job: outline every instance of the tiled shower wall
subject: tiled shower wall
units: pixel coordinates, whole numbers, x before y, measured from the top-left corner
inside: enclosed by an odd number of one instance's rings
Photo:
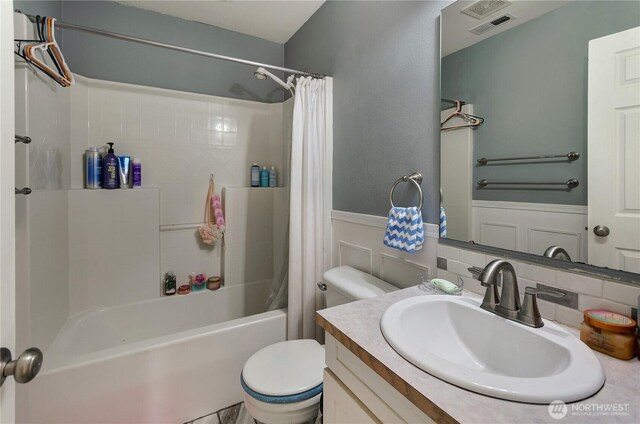
[[[210,172],[214,173],[219,193],[225,187],[245,187],[249,185],[249,167],[253,161],[276,166],[280,175],[286,175],[283,131],[290,123],[290,116],[283,116],[283,104],[267,104],[93,80],[76,75],[76,85],[66,90],[19,63],[16,68],[16,133],[30,136],[33,141],[30,145],[16,144],[16,186],[33,188],[32,195],[16,197],[17,302],[23,306],[17,311],[18,349],[23,350],[35,344],[45,351],[69,316],[84,310],[114,301],[114,292],[125,293],[119,304],[141,299],[126,295],[126,288],[140,283],[140,270],[120,269],[120,273],[131,278],[114,279],[106,289],[110,296],[90,295],[77,288],[87,280],[72,283],[69,277],[79,274],[70,256],[69,234],[72,227],[78,224],[70,212],[70,199],[86,198],[83,194],[95,194],[83,190],[83,153],[87,146],[102,146],[108,141],[115,141],[116,153],[141,157],[143,165],[143,187],[157,189],[159,202],[138,207],[129,217],[147,212],[160,240],[160,266],[145,274],[153,288],[144,296],[160,296],[160,274],[172,269],[183,281],[190,272],[222,273],[221,247],[207,248],[198,243],[197,228],[203,222],[204,206]],[[130,231],[131,239],[123,240],[135,254],[135,245],[148,235]],[[87,226],[106,225],[105,219],[97,214],[86,218]],[[132,192],[134,199],[127,204],[134,205],[147,200],[142,191]],[[140,268],[148,265],[148,261],[132,262],[128,266]],[[119,218],[111,215],[112,226]],[[241,237],[257,237],[253,234]]]
[[[115,142],[115,154],[142,158],[143,187],[160,189],[160,223],[161,275],[170,270],[175,271],[180,283],[191,272],[206,272],[209,276],[222,273],[220,245],[212,249],[199,243],[197,228],[204,222],[204,206],[210,174],[215,174],[216,188],[220,194],[223,187],[249,187],[249,168],[253,162],[276,166],[280,176],[285,175],[285,147],[283,141],[283,105],[261,103],[83,78],[79,77],[71,101],[72,136],[71,151],[71,188],[81,188],[83,183],[82,155],[88,146],[102,146],[111,141]]]
[[[15,147],[16,161],[15,177],[17,187],[29,187],[34,191],[28,196],[16,195],[16,314],[16,347],[19,352],[34,345],[46,349],[68,317],[68,225],[67,216],[68,210],[67,191],[70,186],[69,152],[70,124],[69,116],[70,92],[28,66],[23,61],[15,60],[15,134],[30,136],[33,141],[27,145],[18,142]],[[25,16],[19,15],[14,20],[16,38],[30,39],[34,38],[34,29]]]
[[[630,285],[550,268],[524,262],[509,259],[516,271],[519,289],[522,297],[526,286],[535,286],[539,284],[563,290],[568,292],[564,300],[560,300],[564,305],[554,303],[539,299],[538,303],[543,317],[568,325],[576,327],[580,325],[583,317],[582,312],[586,309],[605,309],[631,316],[631,307],[637,308],[638,297],[640,293],[640,285]],[[469,266],[483,267],[492,260],[500,258],[490,255],[486,255],[480,252],[457,248],[439,243],[437,248],[439,258],[438,271],[438,276],[455,282],[461,277],[464,282],[464,288],[479,294],[485,294],[485,287],[481,286],[479,281],[473,278],[468,270]]]
[[[17,309],[17,347],[20,351],[31,346],[37,346],[46,349],[68,317],[68,227],[67,220],[68,208],[67,191],[69,187],[69,92],[51,81],[18,64],[16,68],[16,134],[31,136],[32,142],[28,145],[16,143],[16,187],[29,187],[34,191],[28,196],[16,196],[16,300],[19,305],[29,305]]]

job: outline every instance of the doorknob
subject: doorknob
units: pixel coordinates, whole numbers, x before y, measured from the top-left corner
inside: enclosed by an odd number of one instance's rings
[[[596,236],[602,237],[606,237],[610,234],[610,230],[607,226],[599,225],[598,225],[593,228],[593,231]]]
[[[10,350],[6,348],[0,348],[0,387],[4,382],[6,377],[13,375],[16,382],[23,384],[32,380],[40,371],[43,359],[43,353],[37,348],[30,348],[23,352],[17,359],[13,361]]]

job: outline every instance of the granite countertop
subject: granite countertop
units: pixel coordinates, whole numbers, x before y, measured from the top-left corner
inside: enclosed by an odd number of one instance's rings
[[[597,393],[588,399],[568,405],[568,413],[562,420],[554,420],[549,414],[547,405],[536,405],[502,400],[471,392],[443,381],[419,369],[403,358],[386,342],[380,330],[379,321],[384,311],[395,302],[409,297],[428,295],[418,287],[412,287],[373,298],[318,311],[315,319],[325,330],[339,341],[425,413],[438,422],[481,423],[547,423],[551,422],[572,423],[640,423],[640,360],[622,361],[594,351],[604,368],[606,377],[605,386]],[[558,324],[573,335],[579,337],[578,329]],[[611,408],[614,403],[620,412],[612,413],[600,408]],[[478,298],[477,294],[464,291],[463,296]]]

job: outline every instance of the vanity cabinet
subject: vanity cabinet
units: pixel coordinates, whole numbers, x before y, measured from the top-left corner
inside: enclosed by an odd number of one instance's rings
[[[331,335],[326,334],[325,354],[327,367],[324,374],[324,423],[330,424],[393,423],[436,423],[432,419],[421,411],[403,395]],[[381,365],[372,359],[373,367]],[[390,379],[394,377],[389,373]]]

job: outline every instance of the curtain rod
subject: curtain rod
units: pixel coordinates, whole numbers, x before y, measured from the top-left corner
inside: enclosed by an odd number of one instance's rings
[[[156,47],[188,53],[242,64],[270,69],[298,75],[309,76],[316,78],[324,78],[326,75],[287,68],[257,62],[193,49],[146,39],[97,29],[64,22],[56,20],[54,25],[61,29],[66,29],[85,32],[106,37],[142,44],[151,45]],[[30,21],[36,23],[36,15],[24,14]]]

